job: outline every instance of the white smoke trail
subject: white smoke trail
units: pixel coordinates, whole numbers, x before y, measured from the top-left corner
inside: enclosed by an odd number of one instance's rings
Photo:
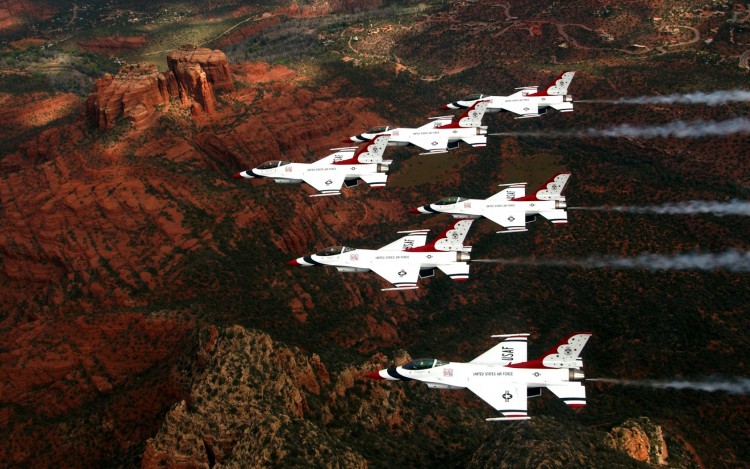
[[[744,201],[736,199],[728,201],[703,201],[697,200],[681,202],[667,203],[661,205],[651,206],[605,206],[583,207],[568,207],[569,210],[606,211],[613,211],[626,213],[668,215],[682,215],[711,214],[719,217],[726,216],[750,216],[750,201]]]
[[[635,380],[621,379],[601,378],[587,379],[587,381],[595,381],[622,385],[648,387],[659,389],[671,389],[682,390],[686,389],[710,392],[715,392],[719,391],[739,395],[743,395],[750,394],[750,378],[743,377],[730,380],[710,379],[697,381],[677,380]]]
[[[710,92],[696,92],[683,94],[677,93],[667,95],[651,96],[645,96],[630,98],[622,98],[614,100],[576,100],[576,102],[593,103],[620,104],[699,104],[711,106],[717,106],[735,102],[750,102],[750,91],[736,89],[732,90],[722,90]]]
[[[688,122],[680,120],[661,125],[643,126],[636,126],[629,124],[622,124],[602,129],[591,128],[558,132],[510,132],[494,133],[489,135],[528,137],[614,137],[637,138],[696,138],[712,136],[725,136],[740,133],[750,133],[750,119],[745,117],[739,117],[723,121],[703,121],[703,120]]]
[[[645,253],[634,257],[594,256],[585,258],[561,259],[478,259],[471,262],[529,266],[574,267],[589,269],[601,268],[620,269],[636,269],[653,271],[664,270],[701,270],[705,271],[718,270],[726,270],[732,272],[750,272],[750,252],[730,250],[722,253],[683,253],[672,255],[665,255]]]

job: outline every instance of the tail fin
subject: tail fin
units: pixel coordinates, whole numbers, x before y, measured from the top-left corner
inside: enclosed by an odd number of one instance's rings
[[[420,248],[424,246],[426,241],[426,237],[429,230],[427,229],[420,229],[422,230],[402,231],[398,233],[408,233],[408,235],[401,238],[378,249],[380,250],[389,251],[402,251],[413,248]]]
[[[549,85],[542,90],[527,96],[562,96],[566,95],[569,86],[576,72],[574,71],[564,71]]]
[[[449,226],[437,237],[430,243],[421,247],[417,247],[407,250],[416,252],[427,251],[456,251],[469,252],[471,247],[462,244],[472,224],[475,219],[458,219]]]
[[[512,367],[528,368],[532,367],[559,368],[573,368],[580,369],[582,365],[582,360],[578,359],[580,354],[592,334],[585,331],[585,333],[574,333],[569,335],[546,352],[538,359],[522,363],[508,365]]]
[[[477,128],[481,127],[481,121],[487,109],[488,101],[477,101],[469,108],[464,111],[464,112],[457,120],[447,124],[439,126],[438,128]]]
[[[390,134],[380,134],[375,136],[369,141],[359,146],[351,158],[334,162],[334,164],[341,165],[356,164],[379,163],[383,161],[383,155],[388,143],[390,139]]]
[[[545,183],[538,188],[534,193],[523,197],[517,197],[513,200],[559,200],[563,201],[564,197],[561,195],[572,173],[558,173],[552,177]]]

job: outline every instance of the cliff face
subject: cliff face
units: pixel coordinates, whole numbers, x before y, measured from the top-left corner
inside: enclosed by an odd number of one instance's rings
[[[129,119],[137,130],[150,127],[161,114],[159,110],[161,106],[169,105],[171,99],[178,98],[183,106],[191,109],[193,115],[204,113],[211,115],[216,114],[216,101],[213,90],[233,90],[233,84],[226,58],[223,52],[186,46],[168,55],[169,72],[160,73],[154,64],[127,64],[114,76],[107,74],[96,82],[96,91],[87,99],[86,112],[97,124],[100,129],[111,129],[121,116]]]
[[[128,118],[138,130],[152,125],[158,115],[156,111],[158,105],[166,105],[171,97],[176,95],[177,85],[173,75],[165,75],[159,72],[155,64],[129,64],[121,68],[120,72],[114,76],[107,74],[102,78],[97,80],[95,85],[96,89],[95,93],[89,96],[86,103],[87,114],[93,118],[100,129],[110,129],[114,127],[117,119],[122,116]]]
[[[200,67],[200,70],[205,73],[205,78],[214,90],[221,91],[229,91],[234,89],[233,80],[230,71],[226,56],[223,51],[186,45],[168,54],[167,59],[169,70],[173,72],[180,84],[191,82],[190,73],[185,76],[185,68],[180,67],[180,64]],[[186,68],[190,71],[190,66]]]

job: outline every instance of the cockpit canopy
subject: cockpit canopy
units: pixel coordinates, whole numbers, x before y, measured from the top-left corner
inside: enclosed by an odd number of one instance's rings
[[[408,370],[422,370],[445,365],[449,362],[430,358],[416,359],[401,368]]]
[[[331,246],[322,250],[315,255],[320,256],[329,256],[336,255],[354,250],[354,248],[347,247],[343,246]]]
[[[365,133],[369,134],[380,134],[385,132],[389,130],[391,128],[390,127],[386,125],[387,126],[380,126],[374,127],[370,129]]]
[[[478,100],[484,97],[486,95],[480,94],[472,94],[468,96],[464,98],[463,97],[463,101],[473,101]]]
[[[434,203],[434,205],[446,205],[455,204],[469,199],[462,197],[446,197]]]
[[[287,165],[291,163],[292,162],[287,161],[273,160],[274,161],[269,161],[261,164],[255,169],[262,169],[260,170],[268,169],[272,169],[281,166]]]

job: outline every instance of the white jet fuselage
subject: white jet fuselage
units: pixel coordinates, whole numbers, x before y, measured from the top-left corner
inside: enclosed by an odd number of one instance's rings
[[[381,370],[380,375],[383,379],[392,380],[399,380],[405,378],[425,382],[429,387],[442,388],[466,388],[476,384],[497,386],[500,391],[503,384],[513,384],[524,383],[528,388],[569,385],[578,387],[583,376],[581,371],[570,368],[517,368],[505,366],[455,362],[448,362],[443,365],[437,365],[431,368],[422,370],[409,370],[402,367],[395,367],[395,374],[404,377],[400,378],[391,375],[394,369]]]
[[[556,200],[505,200],[501,199],[497,200],[467,199],[451,204],[430,204],[417,210],[431,211],[451,214],[456,218],[477,218],[483,216],[490,219],[496,219],[506,217],[521,211],[527,215],[537,215],[544,212],[548,212],[565,208],[564,196]]]
[[[488,101],[486,113],[496,113],[502,111],[510,111],[522,115],[535,115],[540,113],[548,107],[552,107],[562,112],[569,112],[573,110],[573,104],[571,95],[559,95],[533,96],[522,94],[516,94],[508,96],[483,96],[475,100],[461,100],[454,103],[454,107],[470,107],[479,101]],[[533,94],[533,91],[529,91],[528,94]]]
[[[344,248],[344,252],[339,254],[323,255],[319,253],[296,259],[299,264],[305,266],[320,265],[336,267],[341,272],[366,272],[372,270],[378,270],[379,266],[389,264],[399,264],[418,265],[420,269],[428,269],[456,263],[466,263],[469,259],[469,254],[465,252],[447,251],[449,252],[433,251],[416,252],[392,250],[377,250]]]

